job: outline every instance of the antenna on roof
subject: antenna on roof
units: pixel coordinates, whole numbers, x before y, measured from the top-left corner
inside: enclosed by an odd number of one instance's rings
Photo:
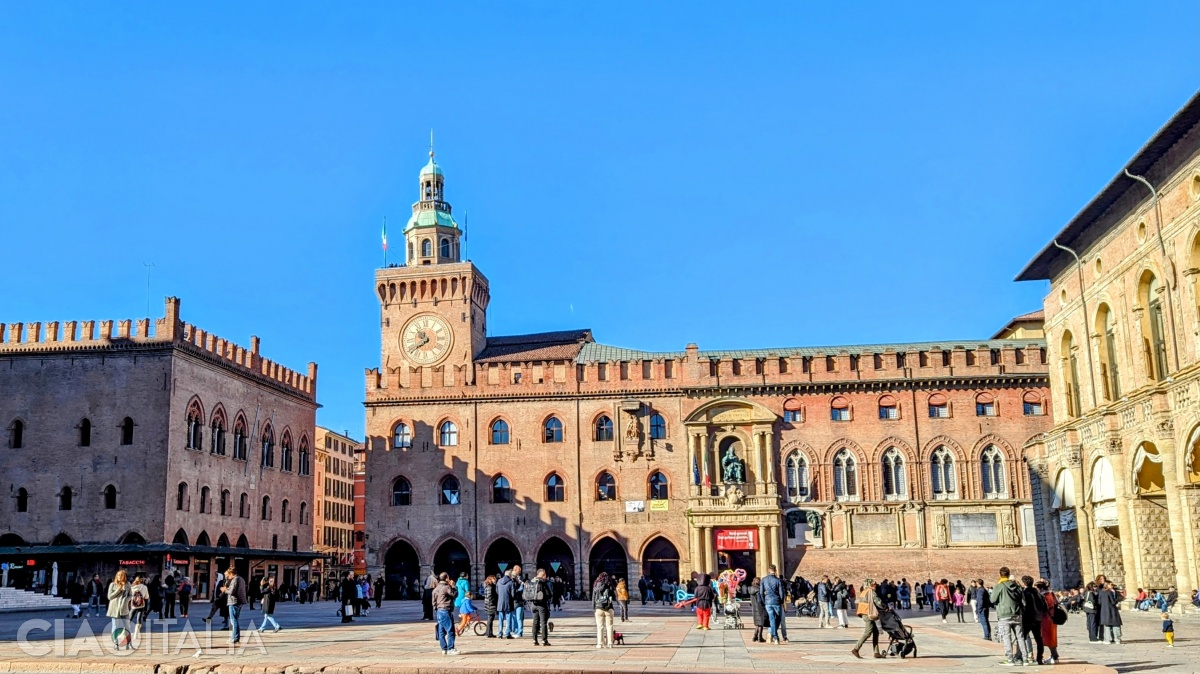
[[[469,220],[469,210],[464,209],[463,245],[463,260],[469,260],[469,238],[468,234]]]

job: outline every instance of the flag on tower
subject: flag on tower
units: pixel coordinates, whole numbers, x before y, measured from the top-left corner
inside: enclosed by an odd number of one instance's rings
[[[387,241],[386,220],[386,216],[383,221],[382,236],[382,247],[384,251],[387,251],[388,246]]]

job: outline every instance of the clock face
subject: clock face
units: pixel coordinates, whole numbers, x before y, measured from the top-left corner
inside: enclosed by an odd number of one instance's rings
[[[412,318],[400,333],[400,344],[409,361],[418,365],[432,365],[443,359],[449,352],[452,342],[452,333],[446,321],[437,315],[425,314]]]

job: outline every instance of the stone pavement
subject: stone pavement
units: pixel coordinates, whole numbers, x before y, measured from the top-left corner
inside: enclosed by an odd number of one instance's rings
[[[817,629],[815,619],[788,617],[790,643],[779,646],[753,644],[751,629],[723,630],[715,617],[713,631],[696,631],[690,614],[667,607],[631,606],[631,622],[617,625],[625,635],[625,646],[595,650],[595,630],[589,604],[576,603],[553,615],[552,648],[533,647],[527,620],[525,639],[499,640],[470,635],[459,638],[460,656],[442,656],[434,640],[432,623],[422,622],[416,602],[392,602],[347,626],[339,623],[334,602],[312,605],[280,604],[276,617],[285,626],[282,632],[246,636],[236,654],[225,645],[228,632],[207,632],[199,617],[207,614],[206,605],[195,606],[189,623],[170,626],[164,641],[162,625],[135,652],[112,653],[105,620],[63,620],[59,613],[0,615],[0,674],[22,672],[144,672],[190,674],[205,672],[309,672],[366,674],[456,672],[745,672],[844,671],[848,673],[904,671],[1008,671],[998,665],[1000,645],[981,640],[977,624],[946,624],[928,613],[907,618],[919,645],[918,659],[856,660],[848,653],[861,629]],[[1178,648],[1164,648],[1157,620],[1140,615],[1127,618],[1127,644],[1120,646],[1087,645],[1080,618],[1074,615],[1061,632],[1064,663],[1052,669],[1059,674],[1127,672],[1200,672],[1200,620],[1191,616],[1179,620]],[[247,617],[257,625],[261,614],[253,610]],[[18,641],[19,631],[28,633],[28,640]],[[55,628],[64,638],[54,639]]]

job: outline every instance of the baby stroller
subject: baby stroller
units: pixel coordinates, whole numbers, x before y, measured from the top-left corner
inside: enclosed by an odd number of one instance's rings
[[[730,598],[724,605],[724,616],[723,629],[741,629],[743,625],[740,615],[740,602],[736,599]]]
[[[820,612],[817,602],[803,598],[796,601],[797,617],[818,617]]]
[[[915,658],[917,654],[917,646],[912,635],[912,630],[904,625],[896,613],[890,610],[885,610],[880,613],[878,625],[889,637],[889,643],[885,653],[889,656],[898,656],[902,658],[910,656]]]

